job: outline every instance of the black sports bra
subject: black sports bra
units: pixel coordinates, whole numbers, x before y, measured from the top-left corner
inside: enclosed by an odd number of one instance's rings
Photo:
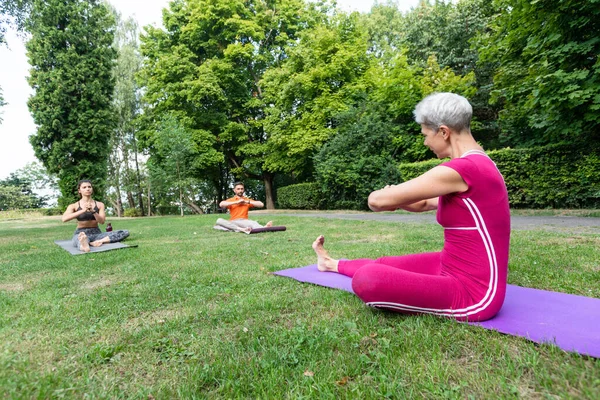
[[[86,212],[75,218],[79,221],[90,221],[95,220],[95,218],[92,212]],[[99,208],[97,206],[96,201],[94,201],[94,212],[99,212]],[[79,211],[82,210],[82,209],[79,202],[78,201],[79,208],[75,211]]]

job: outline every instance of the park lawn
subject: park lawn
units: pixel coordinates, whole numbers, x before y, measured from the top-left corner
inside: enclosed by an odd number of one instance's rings
[[[526,340],[432,316],[406,316],[370,309],[351,293],[301,283],[270,274],[274,271],[311,264],[316,260],[310,244],[320,234],[326,235],[326,246],[334,257],[354,258],[439,250],[442,244],[442,228],[431,224],[411,224],[274,216],[276,224],[287,225],[288,231],[250,235],[213,231],[215,215],[111,220],[114,229],[129,229],[132,235],[126,242],[140,247],[94,254],[72,256],[54,244],[52,240],[70,238],[75,224],[62,224],[58,217],[0,220],[0,396],[11,398],[274,398],[513,398],[600,398],[600,360],[563,351],[551,345],[538,345]],[[590,234],[571,234],[542,231],[513,231],[509,283],[600,298],[600,239]],[[266,215],[256,218],[266,223]]]

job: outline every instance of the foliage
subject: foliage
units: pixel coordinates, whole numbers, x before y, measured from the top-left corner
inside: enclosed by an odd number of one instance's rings
[[[398,32],[395,47],[406,49],[406,55],[410,63],[425,67],[434,56],[441,69],[448,68],[458,75],[473,74],[475,91],[467,97],[473,106],[474,115],[473,126],[476,137],[487,148],[495,148],[499,145],[497,138],[500,134],[496,121],[500,105],[489,105],[492,77],[495,66],[494,61],[482,62],[479,58],[478,49],[485,44],[480,43],[480,37],[487,32],[489,22],[496,11],[489,0],[463,0],[456,2],[435,0],[437,1],[423,1],[415,8],[406,14],[397,27]],[[385,25],[379,29],[386,29]]]
[[[583,149],[576,145],[548,145],[548,146],[525,149],[505,149],[489,151],[488,154],[494,161],[504,177],[509,195],[509,201],[512,208],[600,208],[600,175],[596,172],[600,170],[600,159],[597,148]],[[443,162],[439,160],[430,160],[417,163],[399,165],[400,172],[404,181],[412,179]]]
[[[368,209],[366,201],[370,192],[389,184],[397,183],[400,177],[394,156],[397,149],[392,140],[397,129],[395,125],[383,119],[381,111],[374,111],[371,105],[363,105],[362,107],[353,109],[341,116],[339,131],[333,138],[324,145],[315,157],[316,178],[326,198],[326,202],[329,209]]]
[[[110,74],[115,53],[111,46],[113,38],[113,20],[103,3],[98,0],[83,1],[79,0],[34,0],[29,27],[31,37],[26,46],[31,67],[29,82],[36,93],[27,101],[38,130],[29,137],[36,156],[50,172],[58,177],[61,194],[58,205],[63,207],[77,199],[76,182],[84,178],[93,180],[96,195],[102,198],[106,175],[106,162],[109,151],[108,143],[113,121],[110,104],[114,84]]]
[[[558,2],[549,0],[530,1],[522,0],[496,0],[494,4],[498,11],[491,25],[493,31],[482,40],[481,55],[483,60],[497,62],[498,66],[494,80],[493,100],[505,105],[499,117],[505,143],[514,147],[525,147],[565,142],[570,143],[577,142],[583,145],[597,143],[600,139],[600,6],[600,0],[566,0]]]
[[[38,162],[34,161],[27,164],[22,168],[16,170],[14,174],[31,184],[32,189],[37,190],[44,190],[53,192],[58,191],[58,185],[57,178],[51,174]]]
[[[13,25],[18,31],[24,31],[27,17],[33,2],[33,0],[0,0],[0,45],[5,44],[5,35],[7,26]]]
[[[277,202],[279,208],[288,209],[292,209],[315,210],[321,208],[323,201],[323,195],[320,190],[320,185],[315,182],[305,182],[307,183],[294,184],[279,188],[277,191]]]
[[[511,207],[518,208],[600,208],[600,159],[598,151],[591,149],[583,149],[575,145],[550,145],[528,149],[497,150],[489,153],[503,174],[508,188]]]
[[[155,150],[154,153],[148,161],[149,169],[155,191],[160,188],[165,192],[175,194],[180,206],[181,216],[183,216],[183,197],[185,188],[191,185],[194,179],[190,166],[197,162],[197,146],[189,132],[174,116],[167,116],[163,121],[161,126],[154,137],[152,144]]]
[[[433,159],[429,160],[411,163],[403,163],[398,166],[402,181],[404,182],[415,178],[419,176],[442,163],[444,160]]]
[[[45,206],[48,200],[47,196],[40,196],[33,192],[32,182],[25,177],[20,176],[15,173],[11,173],[9,177],[3,180],[0,180],[0,210],[23,209],[37,209]]]
[[[139,217],[143,216],[142,211],[136,208],[126,208],[123,213],[124,217]]]
[[[449,67],[441,68],[433,56],[428,59],[426,67],[422,68],[409,64],[408,58],[403,54],[399,54],[385,64],[373,66],[368,72],[365,79],[371,82],[369,86],[373,88],[369,96],[369,101],[378,103],[380,107],[371,108],[372,112],[381,112],[380,118],[397,125],[393,139],[396,150],[395,159],[401,162],[411,162],[423,160],[434,155],[421,143],[420,128],[414,121],[413,111],[415,106],[423,97],[434,92],[448,91],[457,93],[469,98],[475,94],[474,79],[473,73],[469,73],[464,76],[460,76],[454,73]]]
[[[299,42],[288,50],[288,56],[279,67],[267,71],[263,80],[265,100],[272,105],[264,111],[267,113],[265,128],[270,134],[270,139],[267,144],[268,152],[265,163],[267,169],[307,177],[312,173],[312,157],[319,149],[336,131],[335,117],[340,113],[346,111],[353,102],[354,97],[364,91],[363,84],[360,80],[371,63],[372,56],[367,53],[368,44],[366,35],[362,28],[359,15],[355,13],[350,15],[336,14],[332,16],[332,20],[301,32]]]

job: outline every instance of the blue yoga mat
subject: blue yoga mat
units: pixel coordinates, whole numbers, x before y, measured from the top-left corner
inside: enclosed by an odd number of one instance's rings
[[[551,343],[566,351],[575,352],[593,357],[600,358],[600,299],[522,287],[512,285],[508,285],[504,304],[499,313],[493,318],[484,322],[470,323],[488,329],[493,329],[505,334],[522,337],[538,343]],[[288,269],[276,272],[274,274],[292,278],[299,281],[347,291],[353,293],[351,282],[351,278],[337,273],[318,271],[316,264],[305,267]]]

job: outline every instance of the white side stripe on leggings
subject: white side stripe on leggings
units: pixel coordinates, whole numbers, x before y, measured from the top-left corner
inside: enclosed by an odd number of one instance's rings
[[[490,279],[488,284],[488,288],[483,298],[476,304],[460,309],[441,309],[418,307],[405,304],[386,302],[371,302],[367,303],[368,306],[377,307],[381,307],[403,311],[426,313],[445,316],[464,317],[475,314],[483,310],[493,301],[497,289],[498,271],[497,261],[494,247],[486,225],[475,203],[470,199],[463,199],[463,200],[474,219],[475,227],[463,228],[445,228],[448,229],[471,230],[477,230],[481,236],[488,258],[490,269]]]

